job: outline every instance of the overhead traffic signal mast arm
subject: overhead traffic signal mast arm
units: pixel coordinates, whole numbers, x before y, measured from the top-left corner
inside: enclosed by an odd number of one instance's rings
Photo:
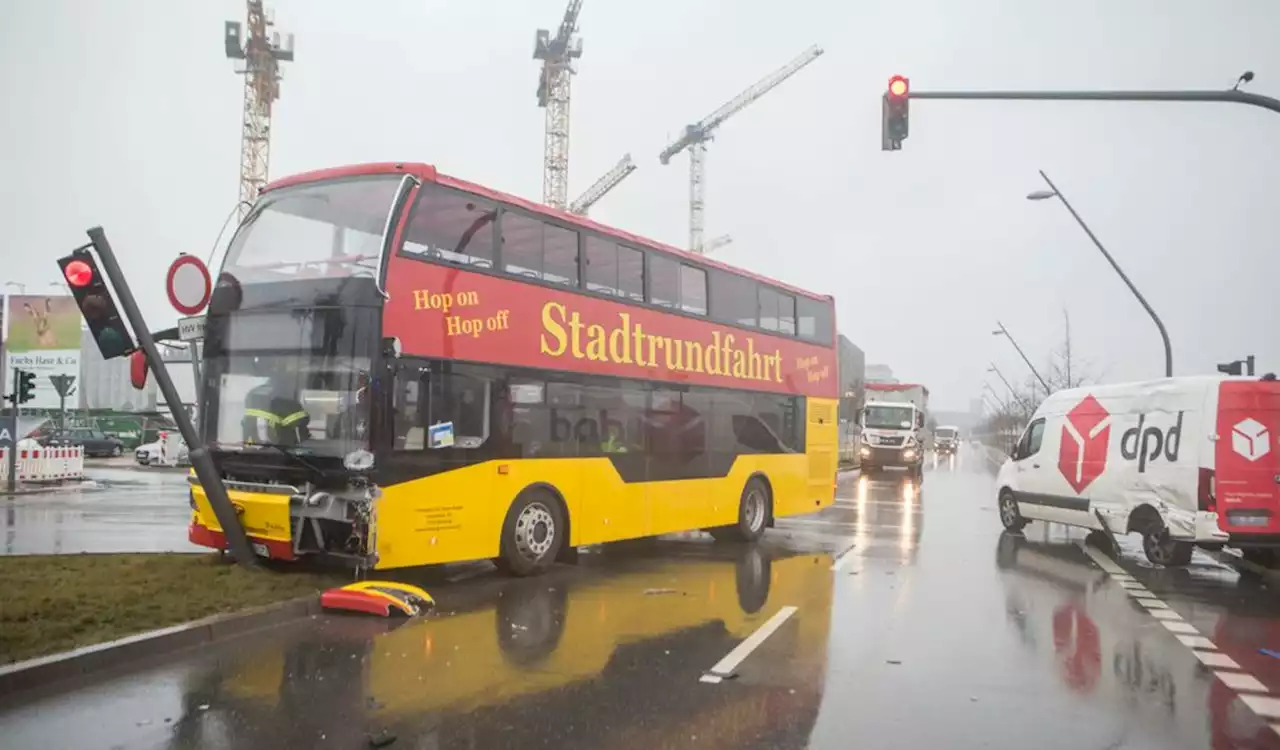
[[[659,155],[660,162],[665,165],[675,155],[692,144],[704,141],[710,137],[710,133],[730,117],[761,97],[822,55],[824,51],[815,45],[787,64],[750,87],[697,123],[686,127],[684,135],[673,142]]]

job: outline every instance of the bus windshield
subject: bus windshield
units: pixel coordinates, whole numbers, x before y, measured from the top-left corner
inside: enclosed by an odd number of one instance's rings
[[[357,308],[323,308],[291,312],[233,313],[211,321],[205,359],[206,437],[213,448],[225,451],[258,450],[263,444],[285,449],[291,453],[341,458],[356,450],[370,448],[370,380],[378,310]]]
[[[387,218],[402,180],[400,175],[376,176],[300,185],[266,193],[231,243],[222,270],[232,272],[241,283],[266,282],[311,277],[375,276]]]

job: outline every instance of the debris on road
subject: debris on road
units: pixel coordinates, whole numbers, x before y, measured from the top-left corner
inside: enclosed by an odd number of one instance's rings
[[[410,617],[417,616],[434,605],[434,600],[425,590],[408,584],[386,581],[362,581],[324,591],[321,597],[321,606],[325,609],[371,614],[388,617],[394,612]]]

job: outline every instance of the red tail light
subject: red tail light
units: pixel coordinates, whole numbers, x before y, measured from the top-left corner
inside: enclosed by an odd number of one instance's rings
[[[1198,482],[1198,506],[1200,511],[1216,512],[1216,483],[1214,469],[1200,468]]]

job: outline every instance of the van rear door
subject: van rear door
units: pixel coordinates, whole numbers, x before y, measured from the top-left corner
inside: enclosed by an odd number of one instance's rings
[[[1280,382],[1227,380],[1220,383],[1215,452],[1215,491],[1221,528],[1231,534],[1233,541],[1272,541],[1280,544]]]

